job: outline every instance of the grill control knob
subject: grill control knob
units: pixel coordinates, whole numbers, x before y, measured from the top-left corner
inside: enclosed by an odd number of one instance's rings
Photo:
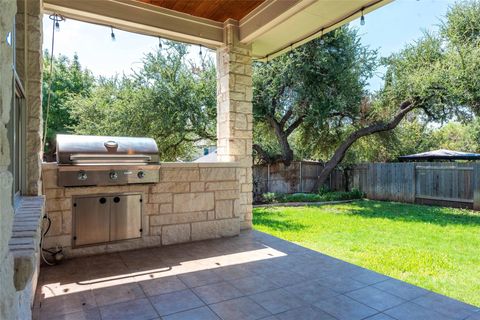
[[[77,179],[81,181],[85,181],[87,178],[87,173],[85,171],[81,170],[82,171],[79,171],[77,175]]]
[[[111,171],[109,175],[110,179],[113,180],[117,180],[118,176],[117,172],[113,171]]]
[[[141,179],[145,177],[145,172],[143,171],[139,171],[137,174],[138,178]]]

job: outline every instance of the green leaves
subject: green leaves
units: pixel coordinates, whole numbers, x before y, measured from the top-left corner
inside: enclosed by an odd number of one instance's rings
[[[195,144],[210,145],[215,143],[216,117],[216,74],[213,62],[208,59],[201,62],[201,66],[197,66],[194,62],[187,60],[188,46],[183,44],[164,41],[163,49],[146,54],[143,59],[143,67],[132,76],[115,77],[110,79],[100,78],[88,97],[77,96],[66,103],[76,121],[72,128],[75,133],[101,135],[146,136],[154,138],[159,146],[160,160],[165,161],[190,160],[195,155],[196,149]]]
[[[340,129],[360,112],[359,106],[365,93],[364,87],[368,78],[370,78],[376,64],[376,51],[361,45],[356,31],[346,27],[342,27],[325,35],[322,39],[314,40],[302,46],[267,63],[255,63],[253,70],[254,96],[253,100],[255,127],[275,131],[277,140],[281,140],[281,134],[290,136],[290,141],[297,140],[300,136],[309,138],[306,148],[322,148],[315,144],[319,135]],[[269,142],[257,134],[254,141],[260,144],[264,149],[274,151],[273,142]],[[301,122],[300,126],[294,127],[297,122]],[[276,129],[272,123],[279,123]],[[325,141],[322,136],[318,141]]]
[[[94,86],[94,78],[91,72],[81,67],[77,54],[71,59],[61,55],[53,59],[54,68],[53,73],[53,79],[50,73],[50,55],[48,51],[44,51],[44,56],[42,92],[43,96],[42,104],[44,121],[46,120],[49,89],[49,85],[51,81],[50,105],[48,114],[46,154],[54,151],[52,143],[57,133],[72,133],[72,127],[77,123],[77,119],[71,115],[70,110],[67,104],[72,99],[77,98],[81,99],[89,97]]]

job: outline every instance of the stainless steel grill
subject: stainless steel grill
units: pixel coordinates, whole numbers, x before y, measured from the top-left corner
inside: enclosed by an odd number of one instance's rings
[[[154,183],[159,181],[159,161],[158,148],[155,141],[150,138],[117,137],[103,136],[57,135],[57,142],[58,186],[87,186],[120,185],[142,183]]]

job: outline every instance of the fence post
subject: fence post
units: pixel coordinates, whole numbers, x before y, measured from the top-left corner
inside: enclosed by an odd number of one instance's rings
[[[416,201],[416,191],[417,193],[416,186],[417,183],[416,178],[417,173],[416,170],[416,165],[417,164],[413,163],[412,168],[413,173],[411,174],[413,175],[412,182],[413,183],[412,190],[412,203],[415,203]]]
[[[476,162],[473,166],[473,209],[476,210],[480,210],[480,163]]]
[[[300,188],[300,192],[303,193],[303,188],[302,173],[302,161],[300,161],[299,170],[299,178]]]
[[[270,182],[270,164],[267,164],[267,191],[265,192],[270,192],[269,184]]]

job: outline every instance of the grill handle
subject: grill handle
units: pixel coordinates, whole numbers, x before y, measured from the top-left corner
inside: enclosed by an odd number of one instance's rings
[[[145,155],[131,155],[115,154],[117,155],[110,154],[106,155],[100,154],[78,154],[74,155],[70,155],[70,160],[74,163],[96,163],[109,162],[135,163],[142,162],[147,163],[151,161],[151,156]]]

